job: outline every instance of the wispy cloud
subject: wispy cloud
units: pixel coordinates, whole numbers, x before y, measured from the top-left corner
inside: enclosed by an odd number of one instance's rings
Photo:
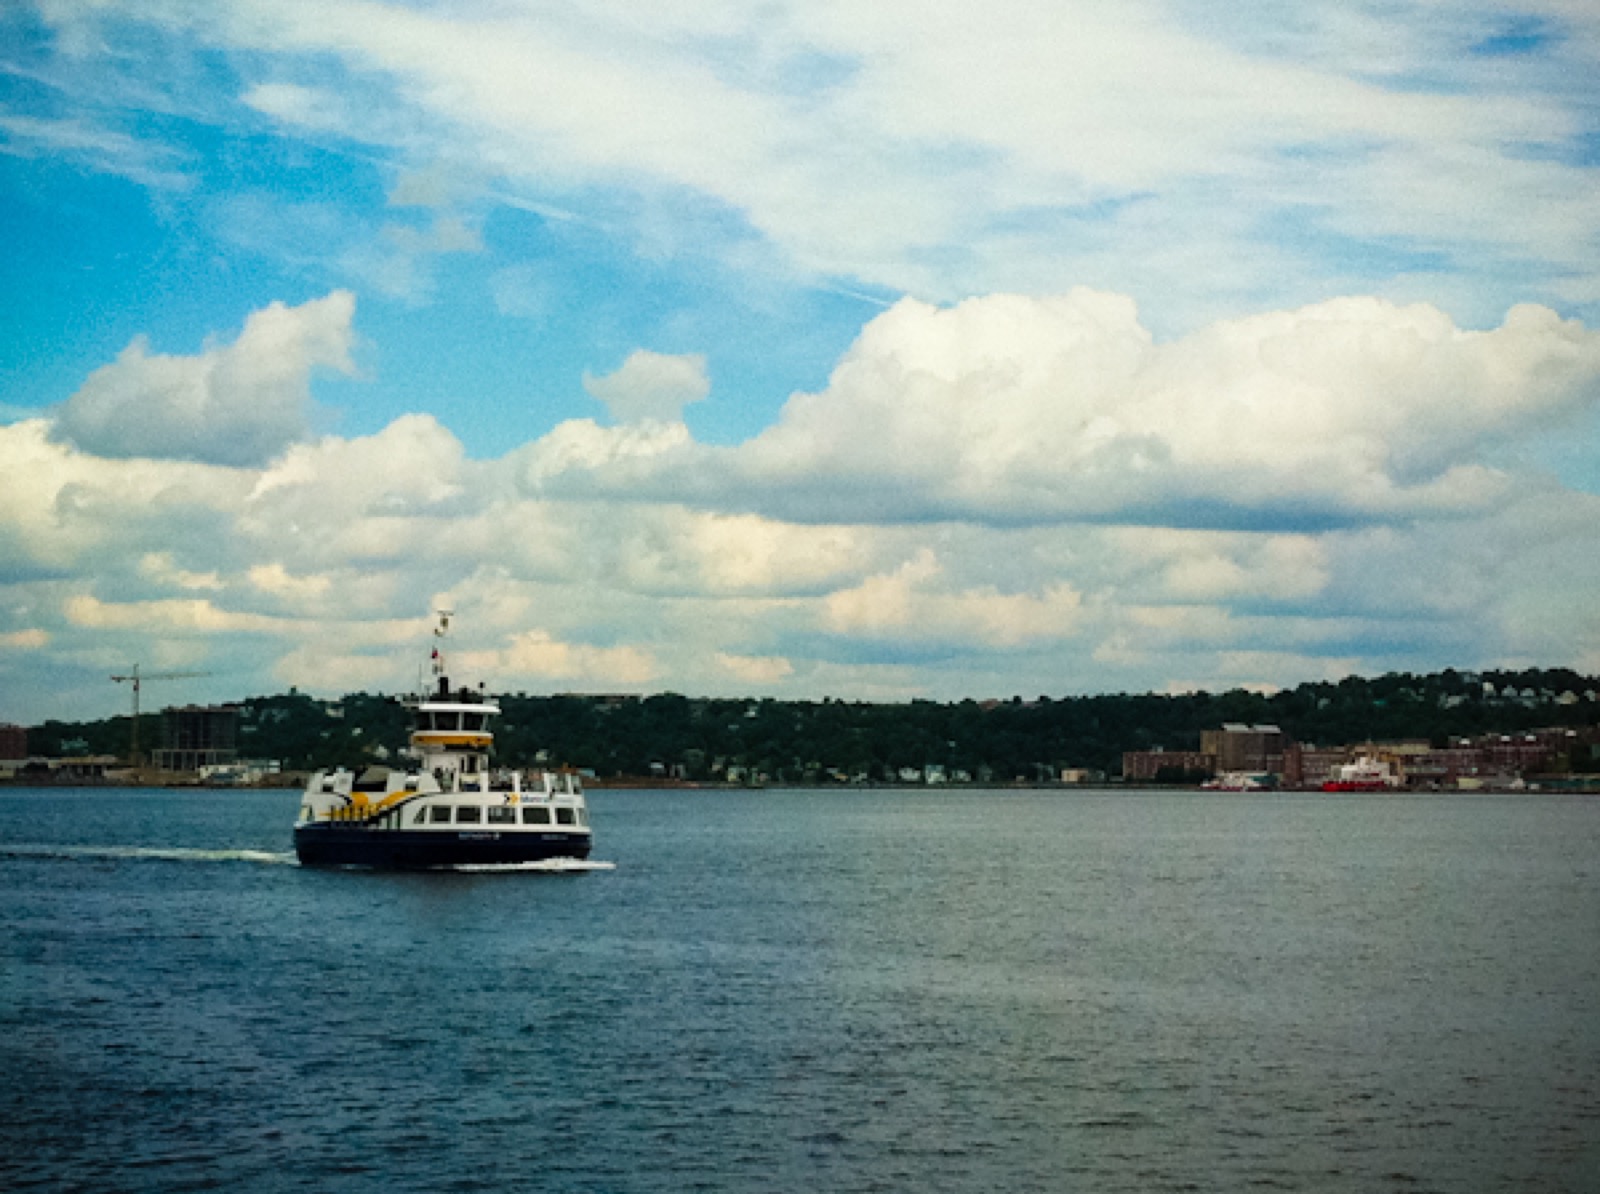
[[[179,167],[184,155],[168,145],[154,143],[114,130],[95,126],[78,117],[47,118],[15,113],[0,113],[0,152],[27,157],[50,156],[76,162],[90,169],[117,175],[157,191],[183,190],[192,186],[193,178]]]
[[[1306,224],[1298,265],[1351,272],[1315,229],[1336,230],[1346,239],[1454,254],[1452,270],[1490,283],[1515,264],[1527,283],[1552,285],[1579,261],[1594,269],[1592,166],[1561,150],[1594,130],[1577,98],[1476,71],[1472,46],[1579,57],[1595,40],[1596,19],[1571,5],[1516,20],[1468,6],[1430,11],[1317,8],[1299,22],[1268,21],[1273,38],[1180,4],[1040,11],[1032,4],[874,5],[870,15],[811,5],[778,5],[740,16],[716,6],[684,6],[648,20],[605,3],[559,18],[497,5],[451,12],[360,0],[307,5],[250,0],[220,8],[176,3],[48,10],[64,36],[111,38],[121,26],[143,23],[203,45],[249,52],[261,65],[241,86],[244,103],[303,134],[335,135],[379,148],[424,171],[430,160],[470,161],[486,181],[529,203],[580,207],[633,229],[642,249],[665,228],[693,223],[697,246],[739,255],[752,234],[778,259],[820,276],[946,300],[980,290],[1039,289],[1040,273],[1110,286],[1093,262],[1107,231],[1133,273],[1156,272],[1171,244],[1158,227],[1219,247],[1187,278],[1181,318],[1213,318],[1243,297],[1278,306],[1287,294],[1250,267],[1261,227]],[[318,61],[312,82],[281,77]],[[754,63],[741,68],[728,46],[747,47]]]

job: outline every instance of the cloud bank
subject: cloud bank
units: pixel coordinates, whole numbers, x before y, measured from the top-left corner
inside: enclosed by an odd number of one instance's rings
[[[1492,461],[1507,442],[1591,410],[1600,384],[1600,337],[1542,307],[1520,306],[1489,332],[1463,331],[1436,308],[1359,297],[1215,324],[1174,342],[1158,345],[1126,297],[1078,290],[1061,297],[987,296],[942,309],[907,299],[866,326],[821,392],[793,396],[775,425],[735,449],[708,449],[680,435],[642,439],[631,431],[574,423],[524,451],[523,476],[529,493],[648,494],[808,521],[924,522],[953,520],[1004,527],[1082,522],[1250,530],[1318,529],[1482,512],[1506,500],[1511,481]]]
[[[1433,308],[1354,298],[1216,324],[1171,343],[1157,340],[1125,297],[1077,290],[1055,298],[987,297],[943,308],[907,300],[865,325],[821,392],[795,395],[772,426],[733,447],[699,444],[680,421],[570,422],[497,459],[473,460],[438,418],[406,414],[371,436],[312,438],[286,422],[231,460],[185,458],[170,445],[194,431],[194,407],[166,398],[145,402],[140,433],[97,455],[79,407],[0,428],[0,501],[5,567],[0,659],[11,691],[44,668],[69,690],[128,660],[226,673],[234,695],[293,684],[318,693],[411,685],[433,607],[456,609],[462,659],[498,690],[743,692],[878,699],[1161,688],[1173,682],[1268,685],[1367,671],[1541,661],[1600,667],[1600,621],[1591,599],[1600,575],[1600,499],[1498,461],[1527,429],[1592,413],[1600,403],[1600,335],[1541,308],[1517,307],[1490,331],[1462,330]],[[223,419],[259,394],[301,396],[310,364],[343,362],[352,331],[348,295],[256,313],[234,344],[161,362]],[[595,390],[613,407],[662,417],[705,382],[700,363],[639,353]],[[79,393],[136,392],[92,380]]]

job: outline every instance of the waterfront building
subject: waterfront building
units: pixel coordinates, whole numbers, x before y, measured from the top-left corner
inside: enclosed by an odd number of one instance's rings
[[[1201,731],[1200,752],[1214,756],[1216,771],[1223,772],[1270,774],[1282,777],[1285,772],[1285,748],[1289,739],[1277,725],[1251,725],[1227,723],[1219,730]]]
[[[1479,747],[1490,771],[1518,775],[1528,772],[1542,770],[1553,753],[1551,741],[1536,733],[1490,735]]]
[[[1203,751],[1170,751],[1157,748],[1149,751],[1124,752],[1122,774],[1125,782],[1148,782],[1179,776],[1210,776],[1218,770],[1216,756]]]
[[[25,761],[28,757],[28,733],[25,728],[12,724],[0,724],[0,761]]]
[[[163,747],[153,753],[153,764],[159,771],[198,772],[203,768],[234,765],[238,757],[237,747],[239,708],[231,705],[170,707],[162,711]]]
[[[1285,742],[1283,780],[1286,785],[1292,787],[1319,787],[1339,767],[1351,761],[1353,756],[1348,747],[1319,747],[1314,744],[1305,743]]]

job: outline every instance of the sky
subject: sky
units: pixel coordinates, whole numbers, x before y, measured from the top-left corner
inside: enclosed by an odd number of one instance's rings
[[[447,656],[455,677],[495,690],[894,701],[1285,687],[1355,674],[1542,666],[1600,672],[1600,15],[1592,0],[1240,3],[1205,0],[803,0],[18,0],[0,13],[0,721],[91,720],[127,711],[136,664],[146,709],[278,693],[407,692],[419,683],[436,610],[455,611]]]

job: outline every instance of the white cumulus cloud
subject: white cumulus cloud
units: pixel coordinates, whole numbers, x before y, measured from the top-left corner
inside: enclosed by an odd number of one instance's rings
[[[277,302],[250,315],[239,337],[231,345],[209,345],[197,356],[152,355],[144,338],[135,339],[113,363],[96,370],[56,414],[56,435],[82,450],[102,457],[189,460],[236,467],[261,465],[307,434],[311,374],[318,366],[352,374],[354,296],[337,291],[294,308]]]
[[[1488,332],[1461,329],[1437,309],[1361,297],[1219,323],[1170,343],[1155,343],[1126,297],[1076,290],[1063,298],[984,297],[941,309],[906,299],[866,327],[821,392],[793,397],[777,424],[742,446],[714,453],[681,451],[655,460],[658,488],[805,518],[872,521],[962,519],[1005,524],[1075,521],[1250,529],[1319,526],[1481,510],[1505,499],[1509,482],[1494,463],[1507,443],[1600,404],[1600,335],[1540,307],[1520,306]]]
[[[634,687],[650,683],[660,672],[650,651],[631,645],[606,646],[560,641],[546,631],[535,629],[518,634],[500,651],[467,654],[462,658],[466,667],[504,677],[510,681],[520,680],[581,682],[587,685],[615,684]]]
[[[738,655],[725,652],[716,652],[713,658],[716,665],[731,676],[742,682],[762,687],[777,683],[791,676],[794,671],[793,665],[785,658],[772,656],[758,657]]]
[[[1070,637],[1077,629],[1082,597],[1068,585],[1057,582],[1040,594],[1021,593],[1005,594],[993,588],[956,589],[943,582],[941,565],[931,549],[924,549],[892,573],[873,575],[857,587],[829,594],[822,606],[823,624],[832,631],[866,636],[938,641],[963,645],[974,642],[993,647],[1013,647],[1031,641]]]
[[[585,375],[583,384],[586,391],[606,406],[614,422],[623,425],[644,422],[673,423],[681,421],[683,406],[705,399],[710,389],[705,356],[697,354],[673,356],[640,349],[634,351],[616,372],[600,377]]]

